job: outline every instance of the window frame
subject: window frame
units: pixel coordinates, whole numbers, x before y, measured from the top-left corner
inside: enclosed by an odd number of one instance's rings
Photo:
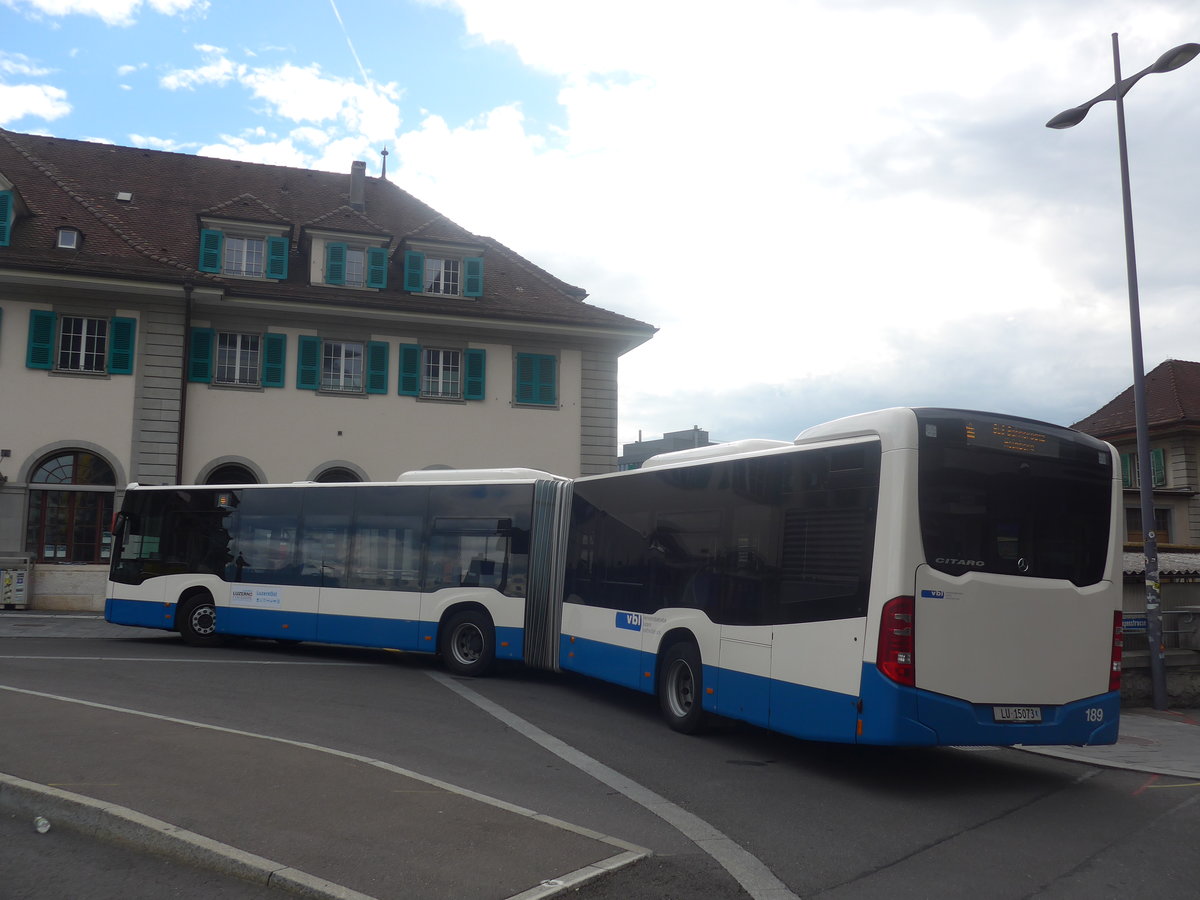
[[[114,537],[108,529],[111,522],[116,493],[116,471],[108,459],[97,452],[81,448],[64,448],[45,455],[31,470],[28,483],[29,501],[24,523],[24,539],[26,551],[37,563],[103,565],[110,561]],[[64,543],[55,542],[56,553],[46,555],[46,529],[56,523],[51,505],[62,512],[59,531]],[[91,457],[103,464],[102,479],[91,481],[76,481],[77,474],[88,469],[81,462],[81,456]],[[56,480],[37,477],[44,471],[49,474],[51,465],[57,464],[60,470],[66,457],[70,457],[69,478]],[[93,549],[86,559],[75,558],[78,546],[89,546]],[[92,539],[79,542],[81,528],[85,529]],[[61,557],[57,551],[60,546],[63,550]]]
[[[59,374],[92,377],[103,377],[111,375],[128,375],[133,373],[136,350],[137,320],[129,317],[115,316],[100,316],[71,311],[44,310],[34,309],[29,311],[26,368],[47,370]],[[104,348],[100,350],[75,349],[64,347],[67,340],[75,335],[64,332],[64,326],[68,320],[105,322]],[[100,357],[103,362],[102,367],[92,368],[62,364],[64,352],[71,354],[91,353]],[[81,342],[88,338],[87,333],[80,334]]]
[[[234,278],[267,281],[286,281],[291,250],[290,228],[230,220],[204,219],[201,223],[199,238],[199,255],[197,265],[199,271]],[[227,244],[231,241],[262,241],[262,271],[258,273],[232,270],[226,266],[228,249]]]
[[[444,298],[479,298],[483,296],[484,282],[484,260],[480,248],[470,248],[459,246],[443,246],[424,244],[406,249],[404,256],[404,288],[407,292],[424,296]],[[427,274],[429,266],[432,261],[441,261],[442,286],[446,283],[445,274],[447,262],[454,263],[458,271],[453,290],[446,290],[442,287],[433,288]]]
[[[360,340],[341,337],[323,337],[315,335],[300,335],[298,341],[296,376],[296,388],[332,395],[357,396],[388,393],[390,343],[385,341]],[[344,345],[357,344],[361,349],[361,386],[357,388],[337,387],[326,381],[325,362],[327,357],[326,345]]]
[[[516,406],[535,408],[558,408],[560,396],[559,381],[560,359],[555,353],[516,352],[514,356],[513,375],[513,401]]]

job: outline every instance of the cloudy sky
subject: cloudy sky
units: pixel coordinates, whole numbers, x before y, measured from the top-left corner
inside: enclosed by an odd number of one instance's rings
[[[376,175],[386,145],[389,178],[476,233],[492,235],[590,294],[590,302],[654,324],[660,333],[621,360],[621,441],[699,425],[716,439],[785,438],[828,418],[895,405],[965,405],[1070,424],[1114,398],[1132,379],[1114,103],[1101,104],[1074,130],[1045,129],[1048,118],[1105,90],[1113,81],[1111,33],[1120,33],[1123,74],[1132,74],[1177,44],[1200,40],[1200,5],[1191,0],[769,0],[364,0],[0,0],[0,125],[11,130],[343,172],[358,158]],[[1142,80],[1126,100],[1147,369],[1168,358],[1200,360],[1200,215],[1200,178],[1200,63]]]

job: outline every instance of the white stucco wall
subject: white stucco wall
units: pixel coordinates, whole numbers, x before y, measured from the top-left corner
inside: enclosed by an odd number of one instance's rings
[[[0,363],[3,367],[3,387],[0,391],[0,447],[11,450],[11,458],[0,461],[0,470],[12,483],[48,449],[72,443],[99,451],[118,466],[118,478],[129,472],[132,447],[132,418],[136,375],[70,375],[25,367],[29,310],[49,306],[7,301],[0,297],[4,319],[0,334]],[[136,310],[120,309],[116,315],[138,319]]]
[[[198,384],[189,384],[183,480],[194,482],[217,460],[239,458],[253,461],[271,482],[302,481],[327,464],[345,459],[363,468],[370,480],[392,480],[405,471],[436,465],[464,468],[521,465],[569,476],[579,475],[581,414],[581,352],[570,350],[559,352],[559,408],[525,408],[513,406],[513,349],[511,345],[470,343],[469,347],[486,349],[486,400],[443,402],[397,395],[397,345],[420,342],[415,338],[376,334],[367,339],[385,341],[390,345],[389,394],[337,395],[295,388],[297,331],[282,330],[288,337],[288,356],[284,388],[244,389]]]

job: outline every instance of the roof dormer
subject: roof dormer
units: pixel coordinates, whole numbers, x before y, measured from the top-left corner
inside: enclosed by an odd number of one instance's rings
[[[0,246],[9,246],[14,227],[18,219],[29,214],[29,211],[13,183],[0,172]]]
[[[380,290],[387,286],[393,236],[383,231],[378,225],[356,210],[343,206],[305,225],[300,240],[301,247],[309,254],[310,284]]]

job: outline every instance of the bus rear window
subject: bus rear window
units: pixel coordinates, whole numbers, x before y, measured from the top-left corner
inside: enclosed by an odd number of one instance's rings
[[[934,415],[918,415],[920,424],[919,492],[921,530],[927,564],[952,576],[974,571],[1025,577],[1065,579],[1081,587],[1101,581],[1106,566],[1111,512],[1112,464],[1107,446],[1092,438],[1050,425],[995,417],[966,420],[943,410]]]

